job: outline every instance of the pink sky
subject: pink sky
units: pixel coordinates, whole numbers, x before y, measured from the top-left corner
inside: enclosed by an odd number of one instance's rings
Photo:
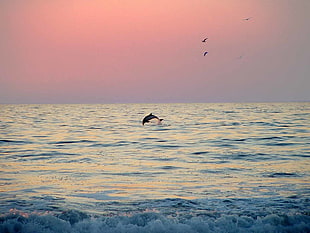
[[[310,95],[310,29],[309,0],[190,0],[135,0],[64,0],[42,1],[38,0],[18,1],[0,1],[0,103],[108,103],[149,102],[236,102],[269,101],[310,101]],[[209,38],[206,43],[200,42],[205,36]],[[248,17],[253,17],[248,21],[242,20]],[[208,51],[208,55],[203,57],[204,51]]]

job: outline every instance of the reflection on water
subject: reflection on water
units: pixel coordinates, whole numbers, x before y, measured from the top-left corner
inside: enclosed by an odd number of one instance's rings
[[[3,211],[14,206],[21,207],[31,203],[27,208],[37,208],[38,199],[53,200],[53,206],[96,206],[98,201],[159,199],[168,198],[196,199],[203,198],[234,198],[287,197],[292,196],[309,197],[310,149],[309,119],[310,119],[309,103],[280,103],[278,104],[160,104],[96,105],[1,105],[1,131],[0,184],[1,190],[0,197],[4,201],[1,207]],[[163,125],[142,126],[141,121],[150,111],[164,119]],[[11,200],[24,200],[18,203]]]

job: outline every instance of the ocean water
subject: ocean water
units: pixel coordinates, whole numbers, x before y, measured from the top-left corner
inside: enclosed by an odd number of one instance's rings
[[[118,104],[96,105],[0,105],[0,232],[159,232],[310,232],[310,103],[302,103],[166,104]],[[150,112],[164,119],[162,125],[150,124],[142,126],[142,118]]]

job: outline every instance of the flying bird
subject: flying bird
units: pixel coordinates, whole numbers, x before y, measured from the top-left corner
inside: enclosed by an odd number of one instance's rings
[[[201,41],[205,43],[208,38],[206,38]]]
[[[205,56],[209,53],[207,52],[208,51],[204,52],[203,56]]]
[[[149,123],[152,119],[157,119],[157,124],[161,124],[161,121],[164,119],[160,119],[156,116],[151,113],[149,115],[145,116],[143,120],[142,121],[143,126],[145,123]]]
[[[249,17],[244,19],[242,19],[248,21],[253,17]]]

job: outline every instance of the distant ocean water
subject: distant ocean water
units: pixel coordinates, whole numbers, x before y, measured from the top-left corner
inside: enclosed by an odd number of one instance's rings
[[[310,232],[310,103],[296,103],[154,104],[62,105],[0,105],[0,232],[178,232]],[[162,126],[151,124],[142,126],[141,119],[150,112],[164,119]]]

